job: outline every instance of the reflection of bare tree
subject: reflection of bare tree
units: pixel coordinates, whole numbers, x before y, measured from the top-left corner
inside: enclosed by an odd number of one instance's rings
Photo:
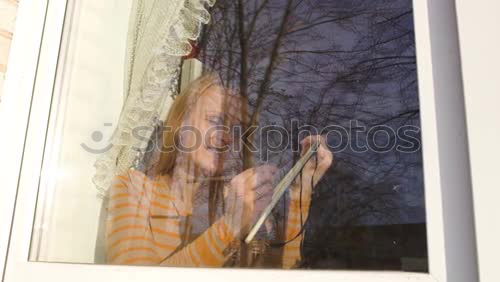
[[[414,35],[411,0],[380,1],[360,0],[339,0],[333,1],[311,0],[219,0],[212,11],[213,21],[204,31],[200,43],[204,66],[219,73],[227,85],[238,89],[250,102],[248,124],[278,124],[290,129],[292,120],[322,128],[334,124],[349,127],[352,120],[357,120],[359,126],[370,127],[378,125],[387,125],[395,130],[404,125],[419,125],[418,97]],[[422,165],[420,152],[409,154],[392,150],[386,153],[358,153],[351,150],[336,153],[336,165],[321,183],[314,207],[322,213],[321,225],[385,224],[418,221],[423,217]],[[281,154],[282,164],[289,164],[298,156]],[[420,207],[419,220],[413,215],[406,214],[406,209],[415,210],[411,206]],[[366,132],[361,132],[356,141],[360,146],[366,146]],[[328,140],[332,145],[339,140],[333,138]]]

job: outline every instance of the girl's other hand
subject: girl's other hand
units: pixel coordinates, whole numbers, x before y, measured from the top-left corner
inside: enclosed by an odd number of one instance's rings
[[[272,185],[277,168],[270,165],[264,165],[254,168],[248,169],[236,176],[231,180],[230,184],[225,190],[225,210],[224,221],[228,228],[232,231],[234,236],[239,236],[242,230],[251,226],[256,217],[266,205],[260,203],[271,198],[267,195],[272,195]],[[259,200],[259,204],[255,203]]]

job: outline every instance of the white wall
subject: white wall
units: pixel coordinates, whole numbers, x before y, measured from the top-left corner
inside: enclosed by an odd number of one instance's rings
[[[110,136],[113,127],[105,127],[103,123],[116,123],[122,105],[125,50],[126,37],[131,4],[132,0],[78,0],[69,8],[68,15],[72,22],[67,21],[65,27],[70,29],[68,42],[63,43],[64,65],[58,66],[63,69],[59,76],[60,82],[56,88],[52,108],[50,125],[55,129],[49,131],[49,142],[46,148],[35,226],[35,234],[32,240],[31,259],[46,261],[93,263],[101,201],[91,179],[95,171],[93,165],[97,156],[84,150],[81,142],[95,149],[104,147],[106,141],[96,142],[90,137],[94,131],[102,131],[104,139]]]
[[[475,218],[480,278],[480,282],[493,282],[500,281],[500,269],[498,264],[500,253],[500,185],[499,176],[500,150],[498,146],[500,142],[500,20],[498,14],[500,10],[500,1],[494,0],[457,0],[457,8],[465,98],[473,189],[473,194],[475,210]]]

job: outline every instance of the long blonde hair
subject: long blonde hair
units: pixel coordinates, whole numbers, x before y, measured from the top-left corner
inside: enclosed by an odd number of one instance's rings
[[[194,81],[174,100],[167,117],[164,123],[164,127],[169,129],[163,132],[162,147],[158,164],[156,170],[159,175],[167,175],[171,173],[175,165],[177,154],[177,150],[173,149],[178,145],[179,139],[178,132],[191,108],[206,91],[209,87],[216,85],[220,85],[220,80],[218,76],[212,73],[210,73],[202,76]]]
[[[164,128],[169,129],[162,132],[162,149],[160,153],[159,160],[154,169],[154,174],[159,175],[173,176],[174,170],[178,160],[179,154],[176,148],[179,143],[179,130],[190,113],[194,106],[198,101],[200,97],[205,94],[210,87],[215,86],[221,86],[222,89],[225,89],[219,76],[213,73],[208,73],[195,80],[174,100],[164,124]],[[224,180],[218,177],[209,178],[209,220],[212,224],[216,217],[217,202],[223,200],[222,189],[223,191]],[[242,105],[246,103],[246,98],[238,94],[236,97]],[[187,238],[191,237],[188,230],[185,235]],[[225,95],[235,94],[229,91],[226,91]],[[187,219],[186,226],[190,226],[189,219]],[[225,162],[221,158],[218,162]],[[233,97],[228,96],[228,101]],[[237,114],[243,114],[240,110]],[[191,203],[186,203],[189,207]],[[185,199],[188,200],[190,196]],[[188,193],[188,191],[183,192]]]

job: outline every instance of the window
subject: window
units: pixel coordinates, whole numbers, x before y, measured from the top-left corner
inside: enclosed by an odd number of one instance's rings
[[[422,38],[419,56],[420,92],[433,93],[426,96],[421,94],[424,162],[420,150],[402,153],[379,146],[390,144],[402,148],[413,143],[396,140],[400,126],[419,127],[415,53],[411,3],[402,1],[399,7],[383,8],[369,2],[352,7],[350,2],[337,1],[331,8],[309,2],[300,7],[304,18],[289,16],[295,27],[320,26],[304,33],[296,32],[282,50],[292,55],[282,57],[286,62],[273,63],[273,47],[277,41],[265,42],[266,38],[277,39],[271,36],[273,28],[292,6],[262,5],[262,15],[269,19],[267,27],[256,23],[258,47],[250,44],[247,69],[253,71],[247,76],[238,76],[243,56],[238,48],[225,50],[218,44],[237,31],[231,16],[203,28],[199,58],[205,71],[216,71],[222,87],[246,92],[251,109],[262,109],[258,115],[259,126],[281,124],[286,130],[296,116],[300,126],[308,120],[321,129],[331,125],[351,125],[350,120],[359,119],[367,126],[388,125],[383,131],[362,133],[362,147],[380,149],[387,152],[368,152],[356,157],[356,152],[332,150],[336,163],[315,187],[316,191],[301,247],[304,267],[334,269],[371,270],[399,270],[427,272],[426,247],[436,263],[429,266],[431,275],[442,280],[447,270],[438,263],[452,261],[447,251],[444,259],[439,253],[443,237],[447,243],[462,242],[443,235],[442,230],[458,230],[453,223],[443,223],[438,213],[449,208],[438,203],[450,172],[459,171],[462,167],[450,166],[448,171],[444,168],[443,150],[431,134],[444,130],[433,114],[435,89],[430,86],[436,77],[426,71],[430,70],[426,4],[415,4],[418,38]],[[54,262],[95,263],[99,262],[99,220],[100,202],[90,180],[93,174],[89,150],[75,154],[83,142],[76,142],[83,132],[90,142],[99,143],[106,133],[95,129],[113,129],[108,124],[117,123],[124,92],[133,91],[134,82],[119,84],[121,73],[128,68],[120,58],[128,57],[130,51],[120,46],[120,41],[107,37],[108,29],[124,42],[134,42],[134,35],[128,34],[129,9],[137,8],[134,3],[69,1],[67,9],[62,1],[48,3],[46,28],[58,27],[45,32],[39,68],[49,66],[53,71],[38,76],[30,120],[18,201],[32,204],[18,205],[6,275],[7,279],[29,275],[18,270],[15,265],[27,265],[40,274],[56,266],[76,274],[90,265],[61,265]],[[328,274],[308,271],[310,277],[330,275],[355,281],[369,275],[375,279],[414,277],[426,281],[430,276],[426,274],[391,272],[362,273],[354,272]],[[291,151],[277,151],[266,158],[260,150],[253,160],[258,164],[271,160],[286,173],[293,163],[294,155]],[[321,25],[316,25],[317,17],[337,20],[339,16],[347,17],[327,26],[329,31],[337,31],[353,41],[343,40],[337,47]],[[175,76],[181,90],[198,69],[192,58],[184,58],[182,75]],[[210,10],[214,18],[221,17],[226,11],[235,17],[233,2],[220,1]],[[137,268],[119,268],[115,266],[93,266],[102,278],[113,277],[117,269],[145,272]],[[427,243],[423,197],[424,171],[426,185],[427,211],[430,215],[429,239],[436,238]],[[290,200],[289,196],[281,202],[285,212],[272,214],[276,219],[290,220],[286,213]],[[165,268],[150,270],[151,279],[166,270],[175,275],[185,270]],[[33,234],[21,234],[22,226],[30,226],[37,201]],[[61,42],[57,35],[60,30],[66,13],[61,53],[55,47]],[[315,50],[328,51],[316,54],[300,44],[313,41]],[[391,41],[392,37],[397,42],[381,48],[369,49],[374,44]],[[320,239],[334,243],[321,253]],[[420,142],[419,130],[415,130],[408,140]],[[271,81],[267,74],[270,65],[277,67]],[[135,170],[146,173],[144,163],[134,164]],[[327,145],[342,144],[339,137],[327,141]],[[89,24],[94,16],[104,22],[95,26]],[[251,12],[243,25],[252,26]],[[97,52],[92,42],[104,42]],[[55,75],[55,90],[52,96],[51,78]],[[260,102],[258,93],[271,94]],[[42,269],[39,261],[53,262]],[[446,100],[447,95],[442,94],[436,105]],[[393,131],[395,135],[388,139],[385,133]],[[442,169],[442,174],[432,172],[434,168]],[[24,261],[29,251],[31,263]],[[335,80],[336,84],[332,88],[327,82]],[[84,113],[90,111],[99,112],[91,116]],[[103,107],[99,111],[88,105]],[[324,118],[330,113],[334,121]],[[389,107],[386,113],[379,105]],[[328,187],[335,182],[336,190]],[[355,52],[340,52],[344,48]],[[179,89],[175,87],[167,90],[174,92]],[[98,17],[99,13],[112,16]],[[261,54],[272,54],[267,59]],[[37,139],[42,134],[47,140]],[[391,177],[380,177],[384,172]],[[436,76],[442,72],[433,69]]]

